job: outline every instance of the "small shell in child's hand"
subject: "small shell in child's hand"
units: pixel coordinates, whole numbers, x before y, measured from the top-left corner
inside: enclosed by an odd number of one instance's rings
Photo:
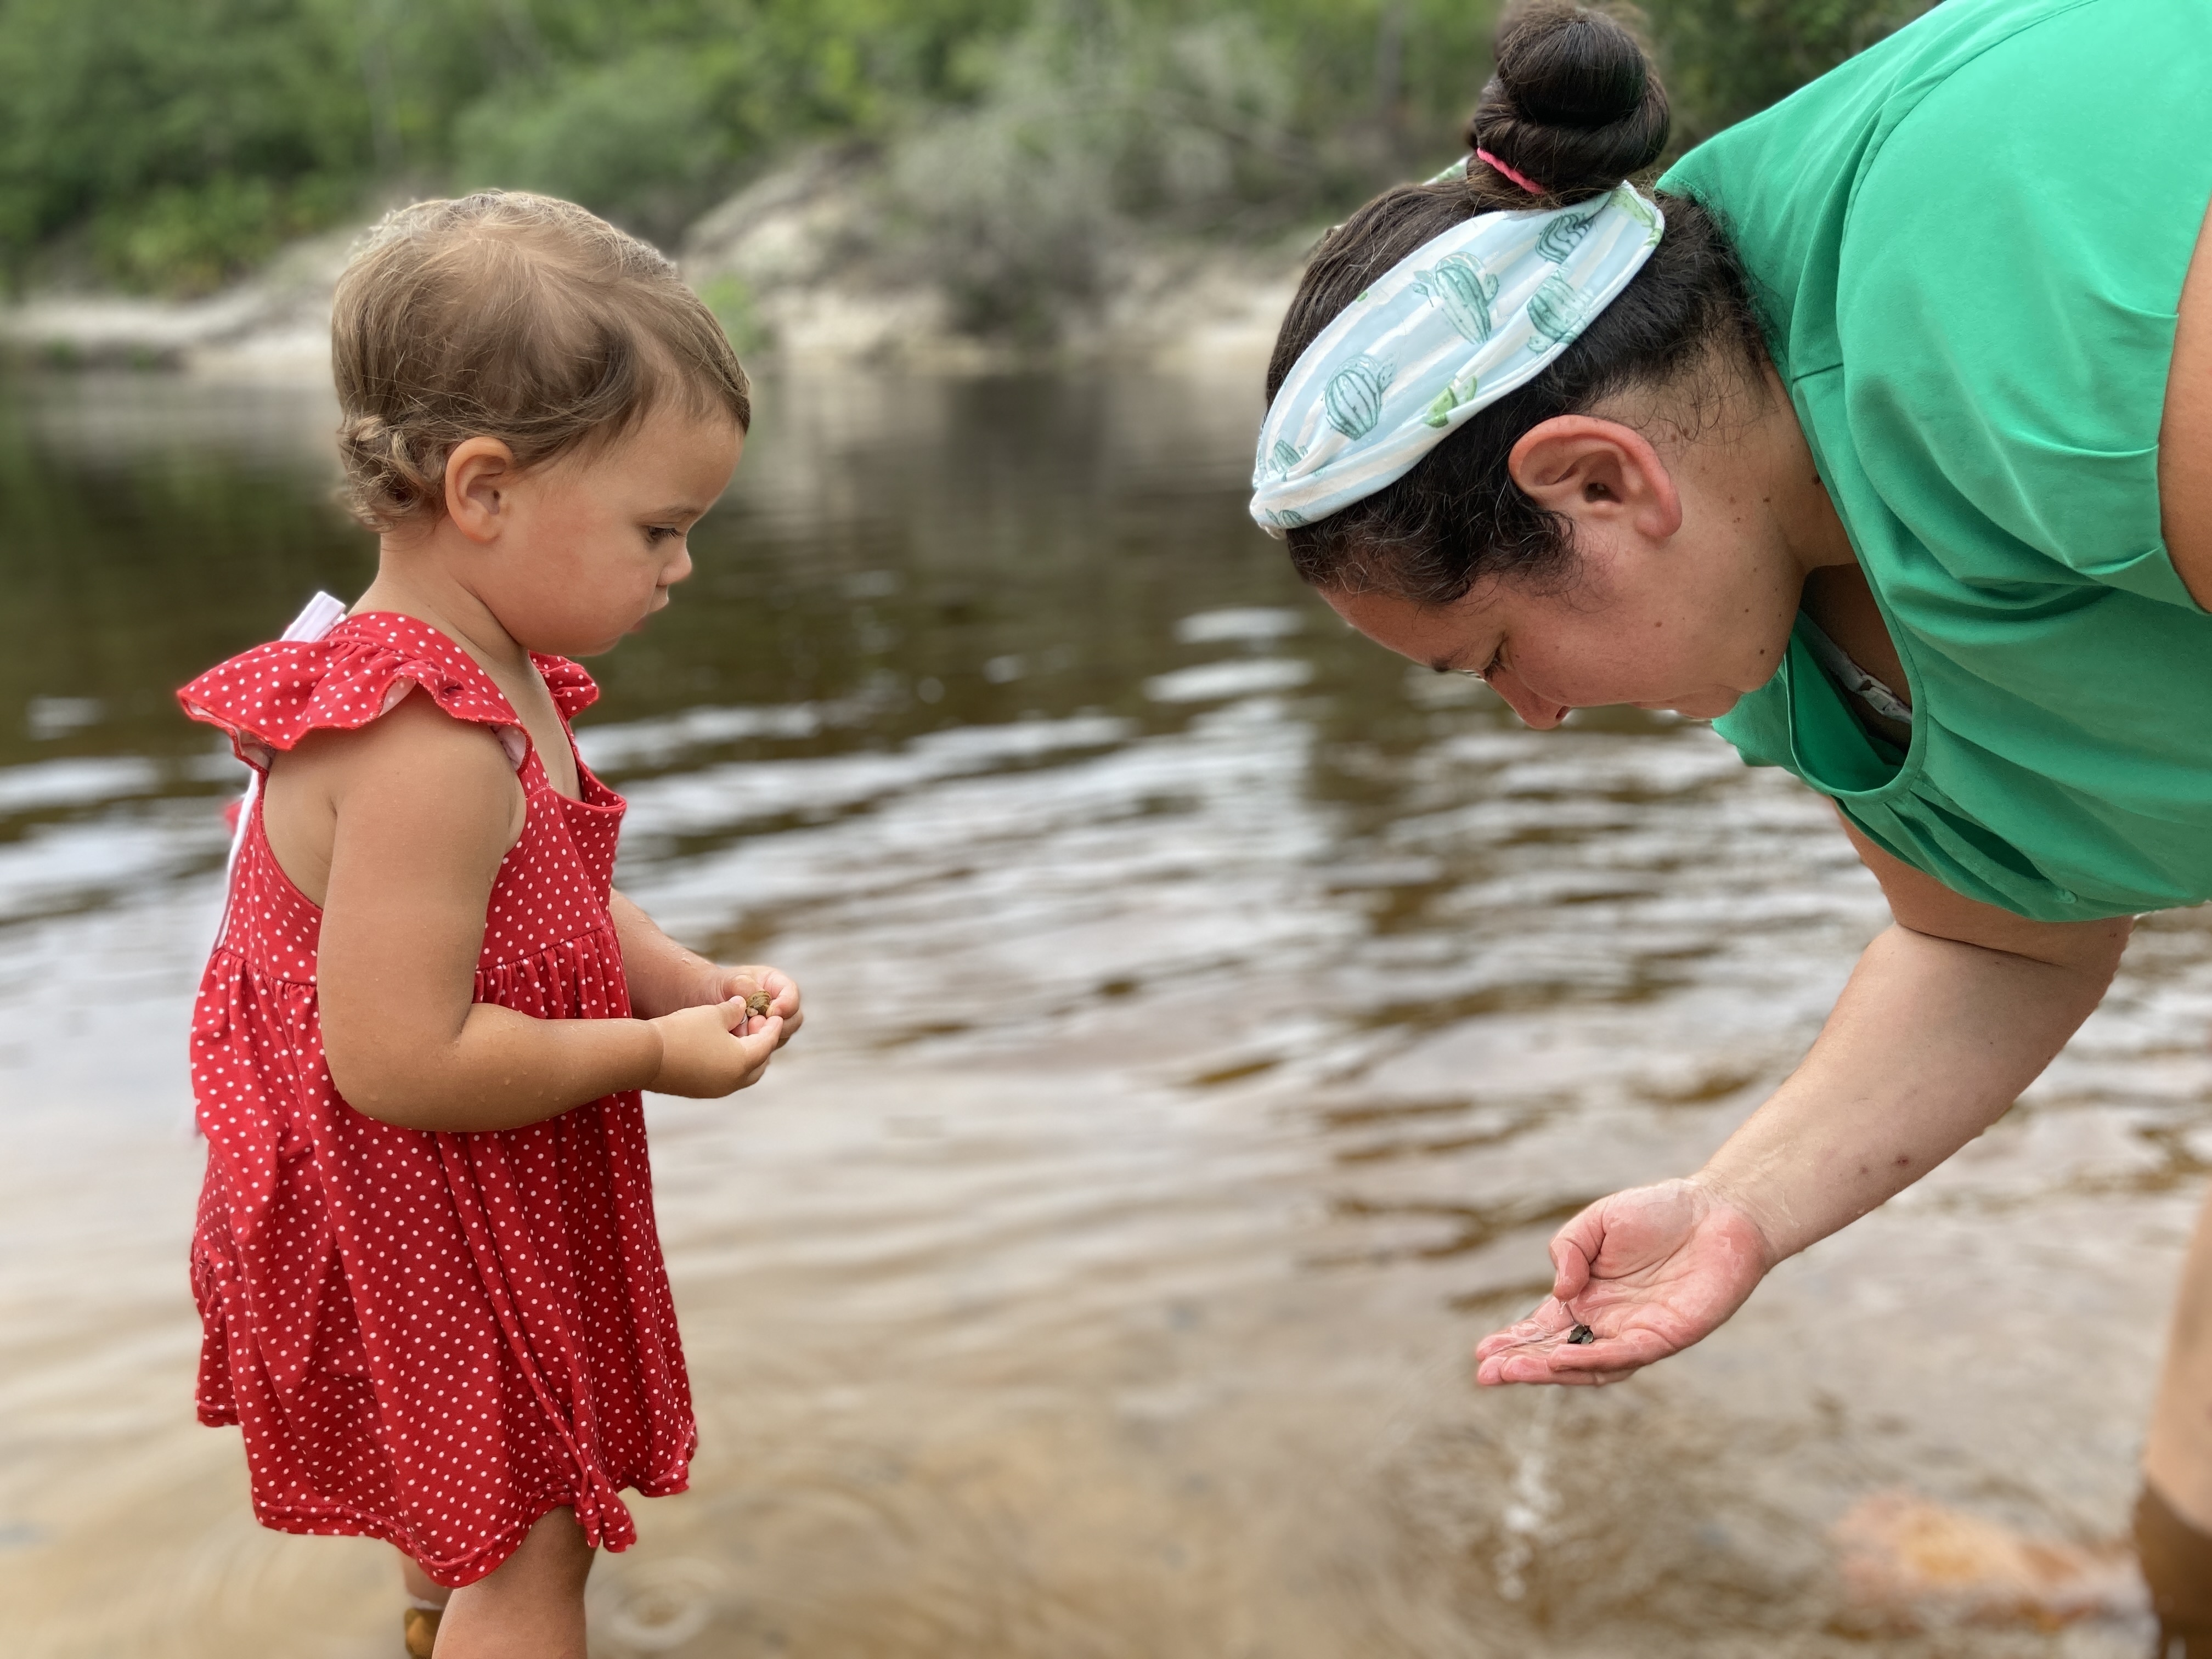
[[[769,1013],[773,1000],[768,993],[762,991],[752,994],[746,998],[745,1006],[749,1018],[764,1017]]]

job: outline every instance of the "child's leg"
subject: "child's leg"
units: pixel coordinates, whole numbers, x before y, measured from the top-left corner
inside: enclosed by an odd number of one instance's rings
[[[554,1510],[538,1522],[510,1558],[483,1580],[452,1593],[437,1634],[436,1659],[586,1659],[583,1592],[593,1555],[569,1509]]]
[[[441,1613],[453,1592],[432,1580],[416,1562],[403,1554],[403,1577],[410,1602],[404,1623],[404,1641],[409,1659],[431,1659]]]

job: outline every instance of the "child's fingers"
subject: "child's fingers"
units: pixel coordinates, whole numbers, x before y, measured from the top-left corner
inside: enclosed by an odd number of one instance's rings
[[[760,1021],[761,1030],[746,1034],[743,1022],[731,1032],[740,1046],[749,1072],[755,1071],[772,1056],[777,1048],[781,1024],[780,1018],[771,1013]]]

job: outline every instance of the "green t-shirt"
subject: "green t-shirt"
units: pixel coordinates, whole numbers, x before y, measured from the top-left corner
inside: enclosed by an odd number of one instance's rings
[[[1798,634],[1774,679],[1716,724],[1748,762],[1785,766],[1838,805],[1875,842],[1958,892],[2033,919],[2063,921],[2212,899],[2212,623],[2174,574],[2161,538],[2156,448],[2180,291],[2212,191],[2212,0],[1946,0],[1911,26],[1683,159],[1662,185],[1701,200],[1730,230],[1750,273],[1773,356],[1906,670],[1916,720],[1904,754],[1867,732]]]

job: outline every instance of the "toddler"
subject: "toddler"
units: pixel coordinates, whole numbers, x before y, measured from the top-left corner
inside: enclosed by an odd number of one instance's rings
[[[191,1042],[196,1100],[210,1152],[191,1262],[204,1334],[198,1402],[203,1422],[242,1427],[257,1516],[271,1528],[383,1538],[404,1556],[410,1654],[584,1659],[582,1588],[595,1549],[627,1547],[635,1528],[619,1493],[682,1491],[696,1439],[684,1361],[655,1228],[640,1090],[714,1098],[753,1084],[800,1023],[798,988],[772,969],[719,967],[679,947],[610,885],[623,801],[580,763],[568,724],[597,694],[576,663],[642,628],[691,569],[685,537],[727,485],[750,423],[748,382],[719,325],[657,252],[568,203],[495,191],[393,213],[353,259],[337,293],[333,349],[350,506],[381,538],[376,580],[323,638],[264,645],[206,672],[179,694],[188,714],[222,728],[262,781],[242,825],[226,922],[198,992]]]

